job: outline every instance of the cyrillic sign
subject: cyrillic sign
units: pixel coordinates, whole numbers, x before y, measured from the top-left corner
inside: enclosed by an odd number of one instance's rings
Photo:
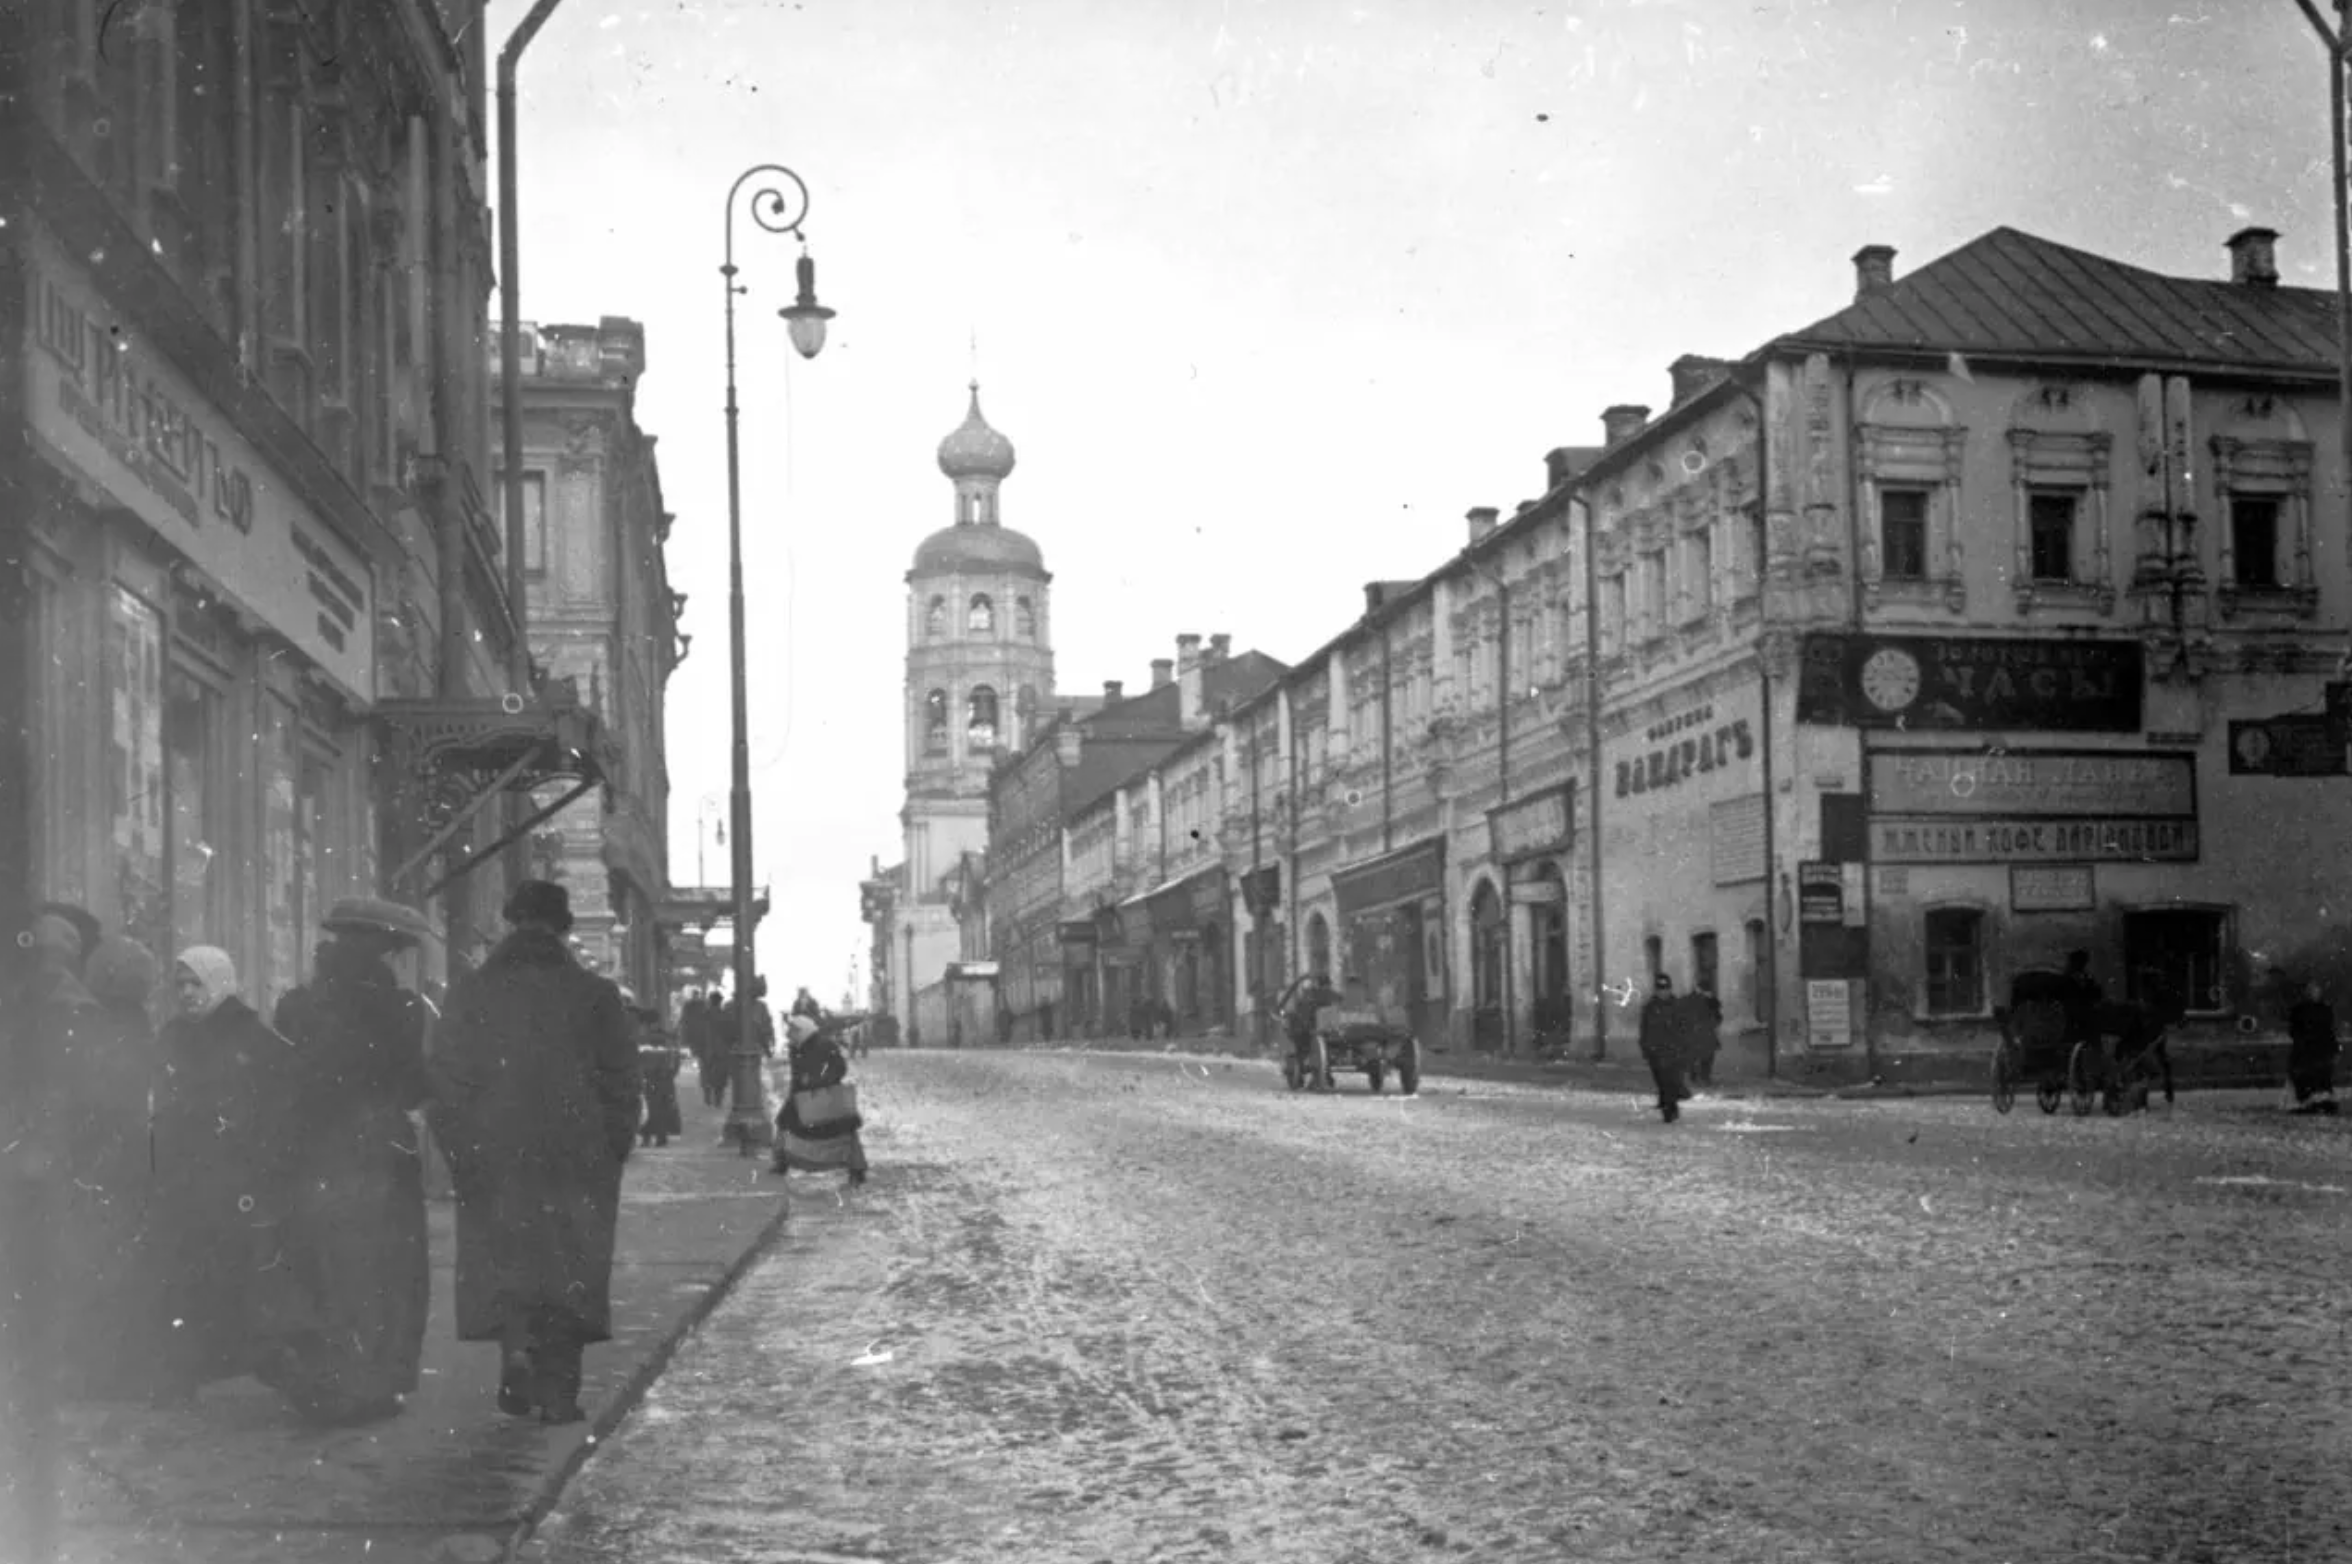
[[[1990,753],[1924,750],[1875,750],[1869,753],[1869,809],[1875,815],[2065,816],[2193,819],[2197,815],[2195,759],[2189,754],[2082,751],[2009,751]]]
[[[1910,864],[2069,861],[2073,862],[2194,861],[2199,857],[2199,828],[2194,820],[2137,820],[2103,819],[2063,820],[2012,818],[1978,820],[1874,818],[1870,826],[1872,861],[1879,864]]]

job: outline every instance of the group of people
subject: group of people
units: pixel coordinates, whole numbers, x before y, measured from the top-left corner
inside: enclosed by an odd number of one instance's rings
[[[512,932],[451,988],[443,1015],[399,983],[392,961],[426,932],[422,918],[396,903],[357,899],[332,908],[312,976],[265,1019],[244,1000],[232,957],[212,945],[181,950],[170,971],[171,1017],[157,1033],[148,1022],[163,976],[154,954],[74,906],[43,905],[22,938],[31,967],[0,1042],[0,1184],[56,1218],[47,1287],[13,1297],[10,1326],[40,1336],[24,1354],[67,1400],[146,1396],[159,1406],[187,1405],[208,1383],[252,1374],[310,1423],[351,1426],[394,1415],[417,1385],[431,1291],[419,1112],[448,1163],[457,1199],[456,1333],[501,1347],[500,1409],[554,1423],[578,1420],[582,1349],[610,1335],[609,1287],[622,1166],[642,1133],[677,1133],[675,1102],[641,1123],[641,1015],[633,1022],[615,985],[580,966],[565,939],[572,917],[563,887],[535,880],[519,886],[504,908]]]
[[[1658,1108],[1665,1123],[1677,1121],[1681,1103],[1693,1097],[1697,1089],[1713,1086],[1713,1063],[1720,1046],[1721,1005],[1715,994],[1703,987],[1678,995],[1671,975],[1660,970],[1652,978],[1653,991],[1642,1007],[1639,1026],[1639,1049],[1652,1074],[1658,1096]]]
[[[706,993],[689,990],[680,1009],[679,1034],[685,1053],[695,1061],[704,1102],[709,1107],[724,1106],[736,1081],[735,1056],[741,1034],[742,1014],[736,1000],[713,989]],[[751,1021],[755,1041],[763,1058],[774,1056],[775,1026],[765,1001],[766,979],[755,978]]]

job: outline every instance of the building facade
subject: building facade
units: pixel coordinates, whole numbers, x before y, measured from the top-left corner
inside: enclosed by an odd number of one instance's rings
[[[0,35],[0,342],[0,756],[0,915],[17,928],[29,900],[76,901],[161,952],[211,942],[234,956],[248,999],[265,1008],[303,975],[321,912],[339,895],[387,892],[434,903],[455,960],[478,953],[496,921],[457,866],[493,837],[494,815],[455,808],[466,782],[408,743],[394,714],[404,702],[491,703],[510,687],[516,628],[499,581],[497,530],[483,502],[488,424],[482,331],[491,271],[484,183],[480,7],[404,0],[380,6],[110,6],[67,0],[13,11]]]
[[[906,776],[902,880],[893,908],[896,919],[892,1013],[905,1020],[916,1016],[915,995],[942,980],[950,963],[985,952],[969,950],[948,880],[967,887],[977,884],[965,861],[988,850],[988,778],[1001,755],[1019,752],[1054,697],[1049,574],[1035,542],[1001,523],[1000,488],[1015,466],[1015,448],[982,415],[975,381],[966,420],[940,443],[937,462],[953,487],[954,520],[922,540],[907,576],[907,653],[904,701]]]
[[[523,535],[529,638],[550,678],[566,682],[599,718],[609,739],[611,766],[603,785],[565,804],[539,826],[550,835],[551,877],[568,886],[576,921],[572,937],[584,962],[627,986],[647,1005],[664,1003],[669,971],[662,906],[672,894],[667,858],[666,684],[687,650],[679,625],[685,599],[670,588],[663,551],[674,519],[664,507],[655,438],[635,422],[635,389],[647,366],[643,328],[633,320],[608,316],[595,325],[524,326],[527,348],[523,361]],[[536,795],[541,807],[558,802],[572,788],[550,783]]]

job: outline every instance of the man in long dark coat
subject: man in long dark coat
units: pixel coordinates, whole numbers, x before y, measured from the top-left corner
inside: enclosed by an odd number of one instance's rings
[[[617,987],[577,965],[563,939],[573,922],[566,891],[551,882],[529,881],[517,888],[503,912],[513,928],[480,969],[454,984],[429,1067],[435,1095],[433,1127],[448,1156],[457,1198],[456,1330],[461,1340],[498,1341],[503,1349],[499,1409],[553,1423],[579,1421],[582,1349],[610,1337],[609,1292],[622,1169],[634,1140],[640,1105],[635,1039]]]
[[[1685,1079],[1689,1033],[1687,1005],[1674,992],[1671,976],[1661,971],[1654,976],[1652,996],[1643,1004],[1639,1029],[1639,1049],[1651,1069],[1658,1096],[1658,1107],[1665,1123],[1674,1123],[1679,1116],[1680,1102],[1691,1095]]]

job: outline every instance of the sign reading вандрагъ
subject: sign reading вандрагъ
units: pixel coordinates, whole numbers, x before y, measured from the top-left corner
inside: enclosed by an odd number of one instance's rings
[[[1799,680],[1797,720],[1801,723],[1937,731],[2026,731],[2137,732],[2141,729],[2144,682],[2142,648],[2137,641],[2076,639],[1815,634],[1805,636]]]
[[[2108,752],[2079,750],[1975,752],[1947,750],[1872,750],[1868,756],[1868,800],[1873,815],[2085,816],[2193,819],[2197,813],[2194,756],[2184,752]]]

